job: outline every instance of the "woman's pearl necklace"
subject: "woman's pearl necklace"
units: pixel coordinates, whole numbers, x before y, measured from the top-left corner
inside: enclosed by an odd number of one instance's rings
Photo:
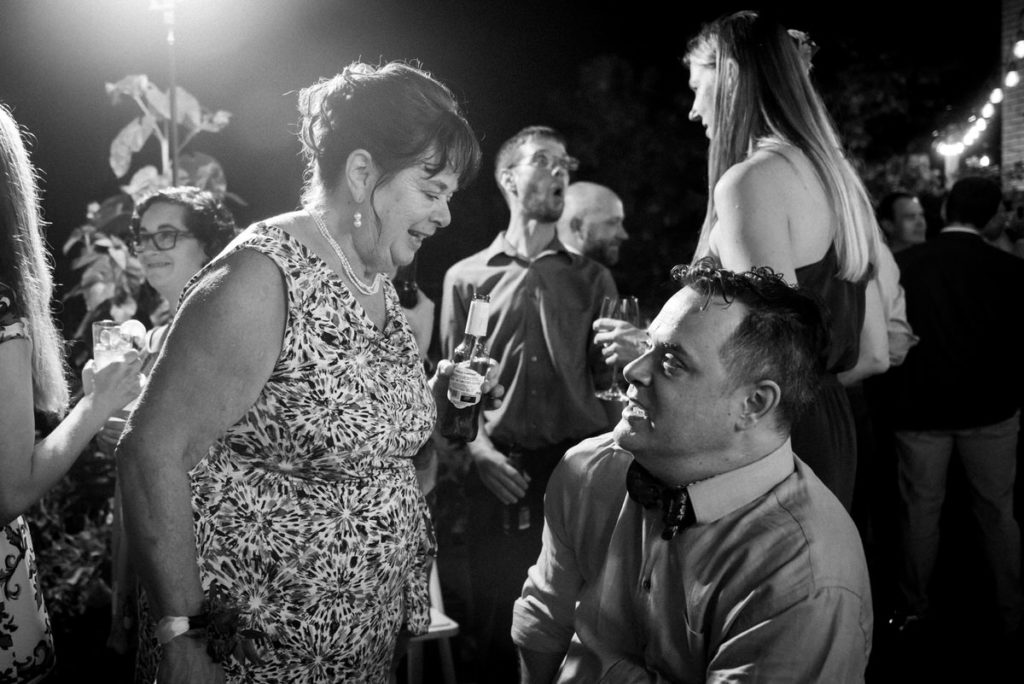
[[[354,286],[357,291],[367,296],[372,296],[380,291],[384,278],[383,273],[377,273],[372,283],[368,284],[356,275],[350,263],[341,247],[328,230],[323,218],[312,210],[305,210],[313,220],[321,234],[336,254],[342,265],[345,274]]]

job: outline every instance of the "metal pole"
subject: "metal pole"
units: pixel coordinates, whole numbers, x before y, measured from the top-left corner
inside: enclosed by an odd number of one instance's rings
[[[168,48],[169,80],[169,99],[170,119],[169,132],[171,160],[171,177],[170,181],[172,185],[178,185],[178,139],[177,104],[175,38],[174,30],[175,20],[175,0],[168,0],[164,8],[164,22],[167,28],[166,40]]]

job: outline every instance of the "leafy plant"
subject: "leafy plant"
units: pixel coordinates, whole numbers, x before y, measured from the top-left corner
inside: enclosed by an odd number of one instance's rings
[[[132,101],[141,113],[122,128],[110,145],[109,164],[118,180],[129,175],[137,155],[154,139],[159,146],[159,165],[147,164],[136,169],[119,193],[88,206],[85,223],[72,231],[62,250],[79,282],[73,283],[64,298],[62,327],[68,340],[71,372],[75,380],[91,354],[89,323],[101,317],[122,320],[133,317],[159,324],[160,299],[147,302],[141,266],[127,246],[129,221],[135,205],[150,193],[172,185],[194,185],[245,205],[244,200],[228,192],[224,171],[218,161],[205,153],[183,151],[200,132],[218,133],[231,122],[230,111],[204,109],[193,95],[179,86],[176,91],[176,115],[172,122],[169,95],[155,86],[145,75],[130,75],[105,87],[113,105]],[[113,459],[104,455],[93,441],[66,477],[27,513],[38,558],[42,588],[56,633],[68,632],[110,603],[111,526],[116,469]],[[177,178],[172,178],[172,127],[177,127]]]
[[[125,125],[111,143],[109,164],[116,177],[123,178],[129,173],[134,155],[140,152],[151,138],[158,140],[160,152],[160,166],[146,165],[135,171],[127,185],[122,186],[122,190],[138,201],[140,197],[160,188],[182,184],[195,185],[223,196],[227,195],[226,182],[222,168],[215,158],[201,153],[183,153],[184,149],[200,132],[216,133],[224,129],[230,122],[232,114],[224,110],[206,110],[191,93],[180,87],[176,87],[175,115],[172,121],[169,92],[158,89],[144,74],[126,76],[115,83],[106,83],[106,91],[115,105],[127,100],[135,103],[141,111],[140,115]],[[174,154],[178,154],[177,178],[172,178],[171,160]],[[171,149],[174,132],[184,134],[179,136],[176,150]],[[234,200],[244,204],[237,196],[231,196]]]

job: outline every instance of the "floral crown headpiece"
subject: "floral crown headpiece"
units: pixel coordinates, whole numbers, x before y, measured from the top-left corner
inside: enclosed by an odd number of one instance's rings
[[[787,33],[794,41],[806,72],[809,73],[812,67],[812,59],[819,49],[818,44],[811,39],[810,35],[806,32],[794,29],[788,29]]]

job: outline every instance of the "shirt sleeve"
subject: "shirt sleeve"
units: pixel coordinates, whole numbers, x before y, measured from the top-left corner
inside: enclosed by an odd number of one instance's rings
[[[768,616],[747,620],[741,618],[734,623],[738,629],[727,631],[708,665],[706,682],[712,683],[759,681],[815,682],[841,682],[864,681],[870,649],[871,620],[861,597],[851,590],[839,587],[821,588],[811,595]]]
[[[574,613],[578,595],[584,583],[566,525],[572,504],[575,500],[569,469],[564,458],[551,475],[544,499],[545,521],[542,536],[542,549],[535,565],[531,567],[520,598],[516,600],[513,612],[512,638],[517,646],[545,653],[566,653],[574,632]]]
[[[911,347],[917,344],[919,337],[915,335],[907,319],[906,310],[905,292],[899,281],[900,275],[899,268],[889,248],[882,243],[878,253],[878,279],[887,327],[890,365],[895,366],[902,363]]]

